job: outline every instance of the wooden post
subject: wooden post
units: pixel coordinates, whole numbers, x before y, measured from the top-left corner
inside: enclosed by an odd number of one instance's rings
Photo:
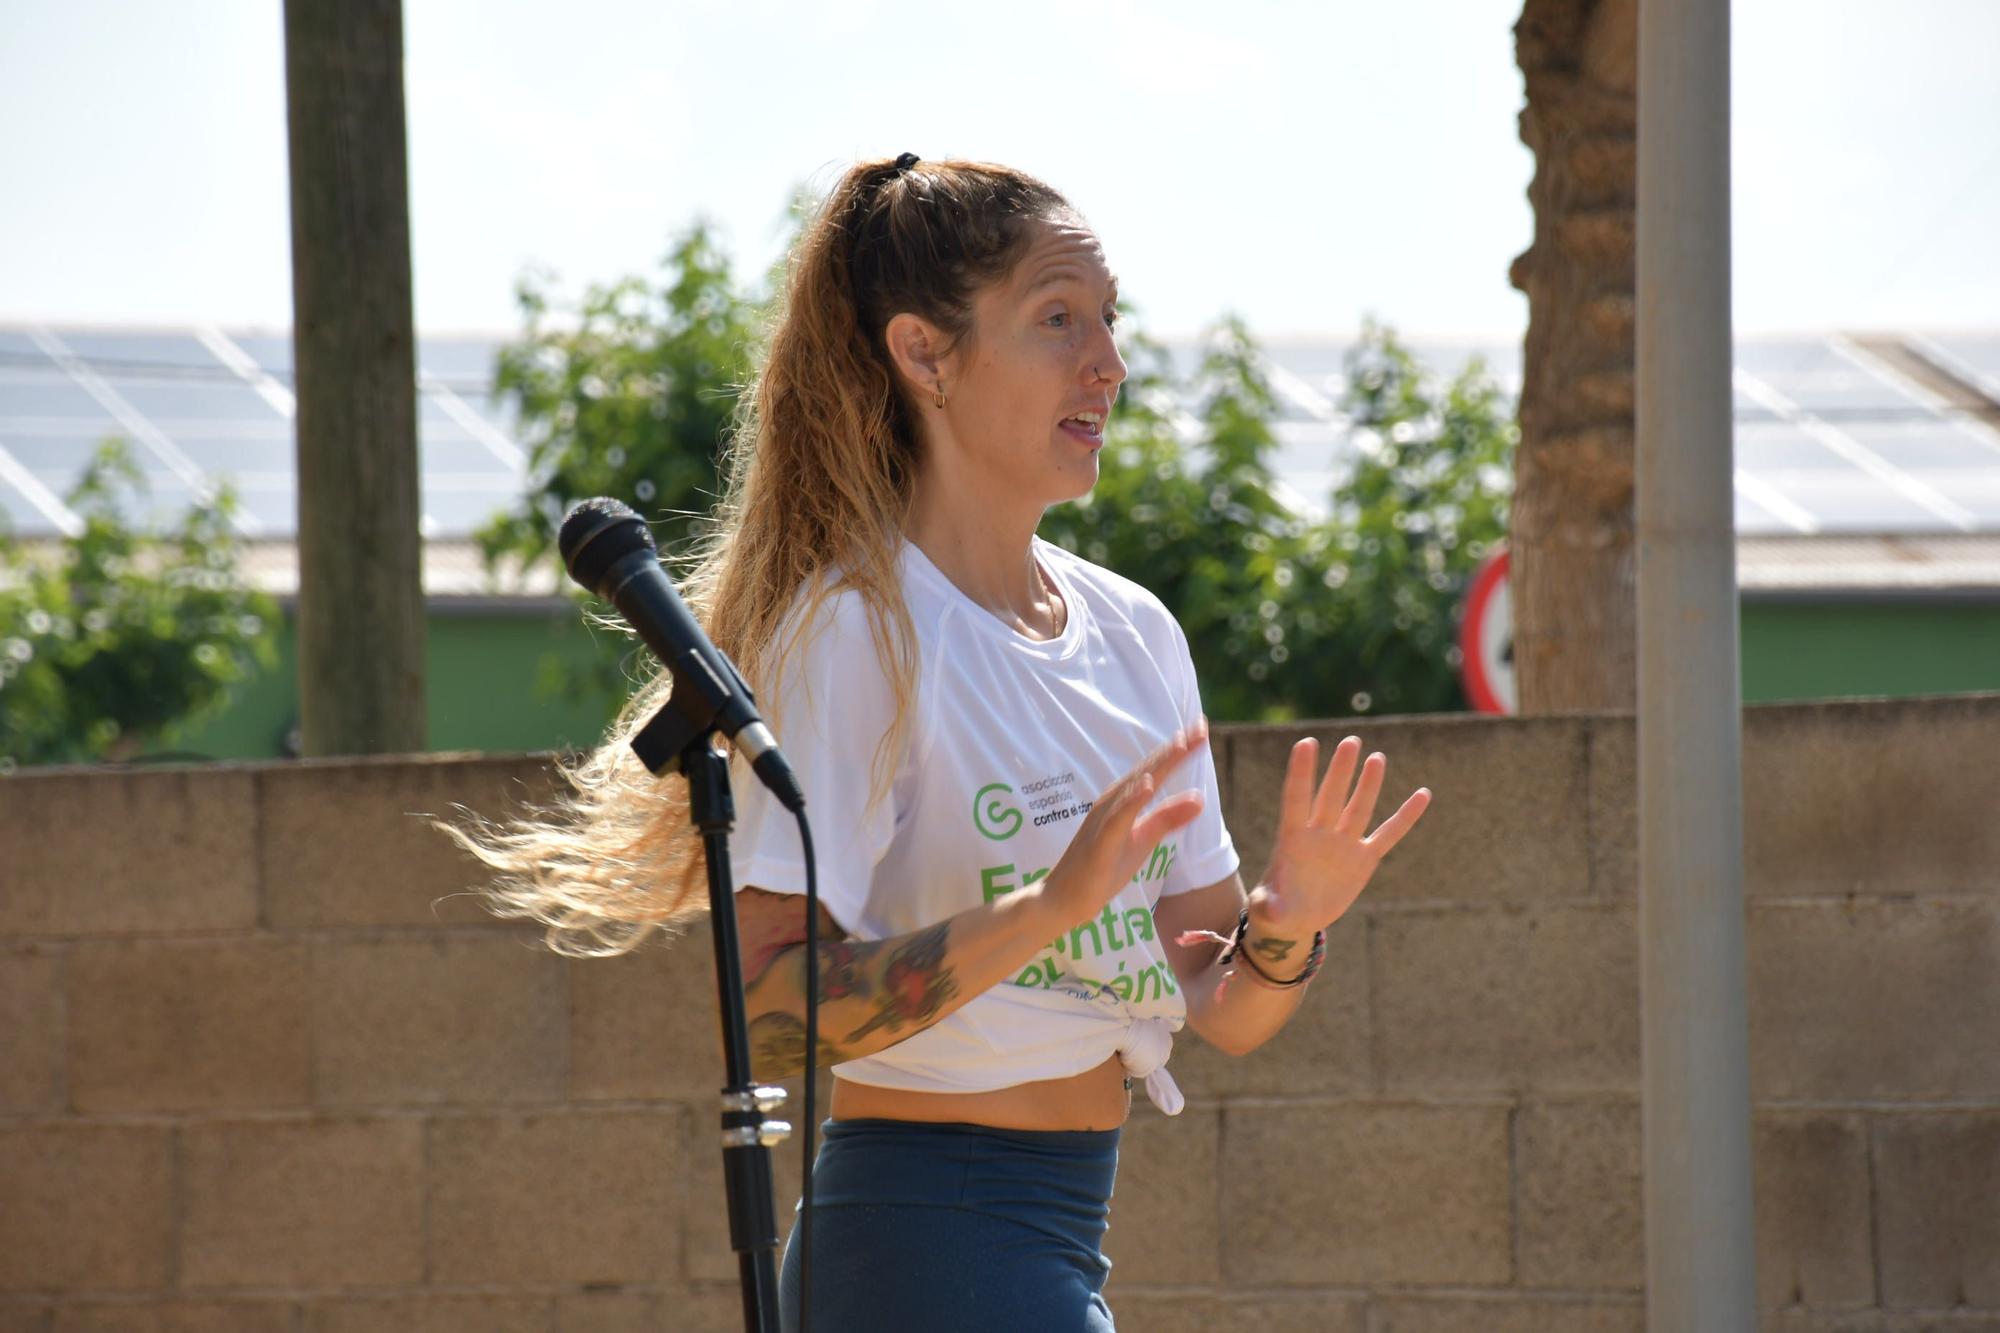
[[[415,380],[400,0],[286,0],[284,11],[293,253],[299,568],[298,635],[303,751],[308,755],[420,751],[427,740]]]

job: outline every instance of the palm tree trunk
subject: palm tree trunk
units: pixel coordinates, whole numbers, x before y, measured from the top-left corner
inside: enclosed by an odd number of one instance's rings
[[[1527,86],[1519,133],[1537,159],[1529,194],[1535,213],[1534,244],[1514,261],[1509,279],[1530,301],[1509,553],[1519,711],[1631,710],[1636,700],[1634,497],[1634,265],[1637,87],[1636,0],[1527,0],[1516,28],[1516,56]]]

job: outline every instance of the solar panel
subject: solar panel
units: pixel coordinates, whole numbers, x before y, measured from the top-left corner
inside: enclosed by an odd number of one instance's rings
[[[54,526],[18,486],[0,483],[0,513],[11,532],[54,532]],[[6,472],[4,464],[0,464],[0,475]]]
[[[116,421],[84,389],[51,362],[34,352],[45,368],[0,359],[0,415],[13,419],[30,419],[60,424],[54,428],[77,434],[88,434],[100,427],[105,430],[115,429]]]
[[[293,363],[293,343],[289,333],[260,334],[256,333],[230,332],[224,335],[258,366],[272,374],[287,384],[291,383]]]
[[[1781,422],[1746,424],[1738,427],[1735,439],[1735,462],[1738,467],[1766,479],[1795,473],[1844,475],[1854,472],[1854,464],[1796,426]]]
[[[29,334],[46,351],[50,340],[83,360],[103,367],[106,374],[133,369],[168,373],[192,371],[213,377],[222,368],[190,331],[151,331],[50,327]]]
[[[197,486],[227,477],[238,493],[244,532],[284,537],[297,529],[291,340],[288,334],[260,331],[114,329],[24,326],[0,329],[0,510],[14,531],[24,536],[53,534],[65,518],[57,497],[70,491],[97,442],[114,433],[130,439],[153,494],[131,517],[149,523],[173,522],[194,500]],[[487,400],[498,338],[420,339],[418,359],[424,378],[417,405],[420,472],[429,535],[464,536],[519,494],[525,474],[525,453],[515,441],[509,409]]]
[[[7,430],[0,440],[20,465],[33,472],[57,478],[59,487],[66,487],[100,437],[98,432],[71,431],[58,434],[48,433],[48,427],[63,423],[36,423],[36,428],[26,432]],[[103,434],[116,432],[116,423],[107,419],[103,424]]]
[[[418,354],[419,370],[455,386],[475,386],[482,394],[493,379],[496,359],[502,343],[490,338],[450,337],[433,337],[420,340]]]
[[[1776,343],[1739,347],[1736,380],[1739,405],[1747,400],[1766,419],[1792,427],[1786,447],[1761,438],[1740,410],[1737,434],[1738,464],[1798,505],[1813,526],[1791,525],[1794,532],[1847,527],[1885,533],[1975,532],[1994,526],[1986,497],[1991,478],[2000,474],[2000,434],[1971,414],[1954,408],[1874,353],[1838,334],[1814,344]],[[1825,450],[1826,459],[1817,461],[1797,443],[1799,436]],[[1904,335],[1901,344],[1923,356],[1921,335]],[[1787,467],[1774,466],[1772,450],[1785,447]]]
[[[291,339],[281,331],[0,326],[0,514],[21,535],[51,535],[66,521],[60,501],[99,439],[127,435],[155,490],[149,514],[169,518],[192,501],[196,485],[229,476],[243,501],[245,530],[280,537],[296,530]],[[2000,432],[1942,402],[1848,339],[1829,336],[1739,340],[1736,359],[1736,525],[1742,534],[2000,530]],[[419,338],[419,457],[426,536],[462,538],[517,497],[524,483],[527,455],[510,407],[490,397],[500,336],[452,335]],[[1274,471],[1285,496],[1304,512],[1323,517],[1331,489],[1353,466],[1355,444],[1339,408],[1352,339],[1291,339],[1261,345],[1277,401]],[[2000,397],[2000,332],[1901,335],[1907,347]],[[1429,373],[1453,376],[1478,356],[1507,395],[1520,391],[1519,344],[1418,338],[1408,343]],[[1193,375],[1201,349],[1180,339],[1167,346],[1178,375]],[[1182,429],[1199,403],[1180,403]]]
[[[2000,402],[2000,333],[1954,333],[1929,336],[1917,335],[1912,340],[1920,353],[1958,375],[1962,379],[1983,391],[1988,400]]]
[[[1884,486],[1864,474],[1851,471],[1813,474],[1793,473],[1770,477],[1771,484],[1783,495],[1816,518],[1819,530],[1830,532],[1876,532],[1885,530],[1910,533],[1951,531],[1959,527],[1936,510],[1899,491]]]

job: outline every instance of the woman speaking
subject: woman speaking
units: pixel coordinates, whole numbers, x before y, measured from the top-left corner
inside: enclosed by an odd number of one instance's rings
[[[1180,624],[1152,593],[1037,536],[1046,509],[1088,494],[1126,367],[1115,341],[1117,286],[1095,234],[1058,192],[1016,169],[904,155],[848,169],[795,243],[780,312],[728,454],[726,493],[682,592],[711,637],[752,683],[810,802],[819,869],[819,1051],[836,1076],[814,1176],[813,1326],[821,1332],[1111,1330],[1101,1245],[1133,1080],[1169,1115],[1182,1108],[1167,1056],[1184,1023],[1225,1052],[1249,1052],[1288,1021],[1321,960],[1324,936],[1430,801],[1421,788],[1369,835],[1385,760],[1344,739],[1315,792],[1316,742],[1302,738],[1289,755],[1271,863],[1247,894],[1223,819],[1193,665]],[[702,909],[704,880],[683,778],[655,779],[628,750],[629,736],[664,703],[671,679],[663,670],[631,699],[602,745],[567,773],[575,790],[555,816],[463,837],[500,875],[490,891],[495,912],[546,922],[552,947],[573,954],[616,953]],[[752,1052],[760,1079],[795,1075],[805,1065],[805,875],[795,824],[736,758],[733,855]],[[788,1242],[780,1277],[785,1322],[797,1320],[799,1256]]]

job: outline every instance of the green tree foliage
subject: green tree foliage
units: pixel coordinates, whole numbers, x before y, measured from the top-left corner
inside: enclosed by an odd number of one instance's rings
[[[1260,717],[1274,697],[1272,671],[1285,665],[1294,649],[1283,638],[1297,617],[1294,554],[1307,526],[1277,499],[1269,459],[1276,443],[1269,424],[1276,411],[1271,390],[1257,366],[1254,345],[1241,321],[1228,317],[1210,331],[1192,387],[1201,405],[1194,419],[1183,419],[1180,404],[1187,395],[1162,347],[1139,333],[1123,339],[1129,374],[1100,452],[1099,481],[1087,497],[1051,511],[1040,528],[1043,537],[1144,585],[1175,611],[1188,637],[1210,716],[1222,720]]]
[[[1308,521],[1282,500],[1272,469],[1277,405],[1248,328],[1231,316],[1208,330],[1193,377],[1181,383],[1164,349],[1138,332],[1121,338],[1130,370],[1100,458],[1100,481],[1087,498],[1050,511],[1041,534],[1152,589],[1182,620],[1213,718],[1250,720],[1462,709],[1455,630],[1465,588],[1482,555],[1505,535],[1514,437],[1510,405],[1477,363],[1446,384],[1427,374],[1391,330],[1371,322],[1348,358],[1343,401],[1355,463],[1331,496],[1326,520]],[[658,524],[662,550],[680,549],[716,500],[718,451],[751,368],[769,298],[739,289],[707,228],[698,222],[672,246],[658,285],[631,279],[589,291],[570,319],[551,320],[546,286],[525,279],[518,294],[528,328],[501,356],[496,387],[515,400],[531,450],[531,489],[522,504],[480,534],[488,558],[549,559],[560,517],[576,500],[603,493],[626,498]],[[632,639],[604,633],[604,667],[583,680],[545,663],[547,687],[615,695],[634,672]],[[793,219],[807,215],[814,201],[802,194],[792,202]]]
[[[1445,385],[1428,376],[1391,330],[1371,322],[1347,358],[1343,401],[1356,463],[1332,494],[1329,518],[1309,523],[1279,500],[1270,462],[1276,406],[1252,339],[1239,319],[1225,318],[1209,331],[1193,383],[1177,390],[1165,354],[1142,336],[1126,340],[1130,373],[1101,456],[1099,483],[1083,501],[1051,511],[1042,535],[1149,587],[1176,612],[1189,638],[1208,713],[1217,720],[1265,720],[1464,709],[1455,634],[1464,591],[1482,555],[1506,534],[1514,436],[1510,405],[1477,363]],[[1174,422],[1175,402],[1196,402],[1192,420]]]
[[[236,573],[241,550],[228,524],[236,502],[227,489],[187,510],[173,529],[154,537],[143,535],[125,519],[147,494],[144,478],[122,440],[102,444],[66,500],[85,525],[48,559],[39,558],[10,535],[0,534],[0,766],[127,759],[148,743],[172,739],[222,706],[229,686],[275,664],[274,636],[279,611],[271,598],[246,587]]]
[[[558,561],[555,543],[564,513],[579,500],[606,494],[626,501],[648,519],[664,552],[683,549],[720,495],[720,445],[748,378],[763,312],[759,299],[738,289],[708,224],[699,220],[673,241],[656,282],[636,277],[589,287],[574,306],[558,305],[549,274],[524,275],[515,292],[526,328],[498,354],[494,391],[516,408],[529,452],[529,487],[520,503],[482,527],[476,537],[490,571],[510,555],[526,565]],[[593,669],[575,673],[550,654],[539,666],[542,693],[614,698],[645,671],[634,662],[636,640],[608,629],[593,636],[601,651]],[[609,609],[564,581],[579,611]]]
[[[1457,638],[1466,590],[1479,563],[1507,534],[1517,432],[1511,403],[1477,359],[1448,382],[1426,372],[1391,330],[1370,320],[1344,364],[1347,387],[1338,405],[1349,421],[1355,464],[1333,492],[1331,517],[1308,534],[1303,566],[1311,575],[1297,584],[1314,614],[1314,629],[1326,638],[1309,661],[1294,653],[1285,693],[1292,715],[1327,716],[1464,710],[1468,706],[1460,683]]]
[[[719,496],[718,448],[749,374],[761,316],[760,302],[738,290],[707,223],[698,221],[672,243],[657,283],[634,277],[588,288],[575,307],[557,308],[548,276],[529,274],[517,285],[517,302],[527,324],[521,336],[499,353],[494,390],[516,407],[529,450],[530,489],[520,505],[483,527],[477,538],[489,561],[510,553],[532,563],[550,557],[564,512],[578,500],[605,494],[625,499],[654,523],[662,549],[678,549]]]

